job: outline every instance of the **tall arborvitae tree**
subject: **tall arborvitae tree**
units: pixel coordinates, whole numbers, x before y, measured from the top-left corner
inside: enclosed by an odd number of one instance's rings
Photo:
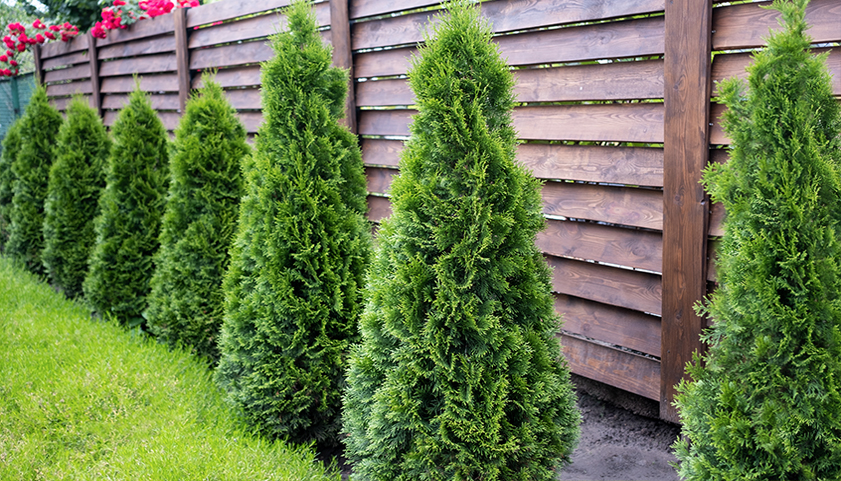
[[[221,340],[221,358],[216,378],[234,403],[241,407],[247,419],[262,433],[300,443],[315,441],[323,448],[337,447],[340,426],[341,400],[348,347],[358,339],[358,321],[362,308],[361,290],[370,255],[370,228],[364,219],[366,186],[357,139],[337,122],[343,111],[348,74],[331,66],[331,50],[323,44],[310,6],[303,0],[296,0],[288,11],[289,31],[278,34],[271,42],[276,56],[262,66],[264,123],[257,138],[255,154],[245,163],[246,193],[242,201],[238,228],[229,271],[225,279],[226,311]]]
[[[676,444],[681,476],[688,480],[841,480],[841,266],[841,177],[841,112],[833,95],[825,55],[811,56],[804,18],[805,0],[777,2],[772,6],[781,12],[785,29],[768,37],[768,48],[755,54],[747,86],[733,78],[718,85],[727,110],[723,125],[732,142],[731,158],[726,165],[710,167],[703,178],[713,198],[725,205],[724,237],[718,260],[719,287],[706,308],[714,326],[705,336],[710,351],[688,369],[694,381],[680,383],[678,401],[685,439]]]
[[[2,142],[2,152],[0,155],[0,253],[4,250],[9,234],[10,217],[12,204],[14,183],[15,177],[12,168],[12,164],[16,159],[19,152],[21,143],[20,130],[22,122],[20,117],[11,124]]]
[[[42,253],[42,260],[52,283],[63,290],[68,297],[76,297],[82,294],[82,284],[88,269],[88,263],[95,241],[94,220],[98,212],[98,201],[105,184],[105,174],[107,159],[111,145],[109,136],[97,112],[82,98],[76,98],[69,104],[66,121],[59,130],[55,161],[51,167],[45,207],[44,232],[45,247]]]
[[[146,318],[151,332],[170,346],[183,345],[215,362],[218,358],[217,341],[224,314],[222,280],[229,263],[229,250],[236,226],[239,202],[242,195],[241,160],[250,150],[245,141],[246,133],[219,84],[205,80],[205,87],[188,102],[185,115],[176,131],[174,154],[170,166],[171,177],[155,270]]]
[[[534,242],[543,224],[539,185],[515,159],[516,135],[511,123],[513,77],[492,40],[490,27],[468,1],[452,2],[414,61],[409,77],[419,107],[401,163],[401,173],[392,186],[393,215],[380,226],[376,258],[369,277],[369,302],[361,322],[362,344],[352,351],[345,408],[346,453],[353,464],[355,480],[555,480],[555,467],[568,459],[577,442],[579,417],[567,368],[556,337],[560,321],[553,309],[549,270]]]
[[[107,165],[106,186],[99,201],[100,213],[95,222],[96,244],[90,259],[89,272],[83,283],[85,296],[96,313],[115,317],[121,323],[133,327],[143,325],[142,313],[146,308],[153,268],[153,257],[159,246],[159,237],[169,176],[166,131],[147,97],[138,86],[112,126],[113,143]]]
[[[63,120],[60,113],[49,103],[45,88],[40,85],[33,94],[22,118],[20,128],[20,151],[11,166],[15,177],[8,242],[6,246],[6,253],[23,261],[27,269],[37,274],[44,274],[44,268],[41,258],[41,252],[44,246],[43,230],[44,214],[44,202],[46,197],[50,167],[55,153],[54,149],[57,135]]]

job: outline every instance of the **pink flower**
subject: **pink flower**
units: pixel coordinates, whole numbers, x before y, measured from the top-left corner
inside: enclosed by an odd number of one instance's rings
[[[16,47],[18,52],[22,52],[26,49],[26,45],[23,43],[19,43]]]
[[[8,62],[8,57],[5,55],[0,55],[0,62]]]
[[[4,69],[3,72],[4,75],[7,76],[11,76],[12,74],[12,73],[10,69]]]
[[[36,35],[35,39],[37,43],[42,44],[46,41],[46,38],[40,33]]]
[[[9,63],[11,66],[16,67],[18,66],[18,62],[14,60],[11,60]]]
[[[122,0],[114,0],[113,5],[114,6],[121,6],[126,5],[126,2]]]
[[[36,19],[33,23],[33,27],[40,30],[45,29],[46,27],[41,20],[42,19]]]
[[[48,39],[55,40],[56,37],[55,36],[52,32],[48,31],[44,32],[44,37],[45,35]]]
[[[52,25],[48,27],[50,31],[57,32],[61,29],[59,26],[55,25]]]

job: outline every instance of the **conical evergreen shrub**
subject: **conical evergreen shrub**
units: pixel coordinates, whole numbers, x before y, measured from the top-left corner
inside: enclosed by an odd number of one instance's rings
[[[288,11],[288,32],[278,33],[271,42],[276,56],[262,66],[264,122],[256,141],[255,152],[245,165],[246,193],[242,200],[236,240],[233,247],[231,265],[225,279],[226,311],[221,340],[221,360],[215,377],[256,429],[268,436],[286,438],[295,443],[317,442],[323,450],[339,446],[341,401],[348,348],[358,337],[358,319],[362,309],[361,290],[370,255],[370,227],[364,219],[366,187],[361,157],[356,138],[336,121],[342,114],[348,74],[331,66],[331,50],[322,43],[311,8],[304,0],[296,0]]]
[[[2,153],[0,153],[0,253],[4,250],[9,236],[10,218],[12,204],[14,183],[15,179],[12,167],[13,162],[15,161],[20,150],[21,136],[20,138],[21,118],[19,118],[10,125],[2,142]]]
[[[88,263],[95,241],[94,220],[98,213],[98,201],[105,184],[105,170],[111,142],[107,132],[97,112],[82,98],[75,98],[68,107],[66,119],[59,130],[55,161],[51,167],[45,204],[43,264],[52,283],[63,290],[68,297],[76,297],[82,294],[82,283],[88,271]]]
[[[733,142],[729,163],[708,168],[703,179],[713,198],[725,205],[724,237],[718,260],[719,287],[705,309],[714,324],[705,337],[710,349],[688,369],[693,381],[680,383],[677,401],[683,425],[684,439],[676,444],[680,475],[687,480],[841,480],[841,256],[841,214],[841,181],[838,170],[841,160],[841,111],[833,95],[824,55],[811,56],[804,18],[805,1],[776,2],[772,6],[783,14],[784,30],[768,37],[768,48],[755,54],[747,86],[733,78],[718,85],[726,110],[723,127]]]
[[[188,101],[186,111],[177,130],[173,156],[170,165],[171,178],[160,239],[148,308],[145,314],[150,331],[162,341],[172,346],[183,345],[214,361],[218,360],[217,341],[224,313],[222,281],[229,264],[229,249],[234,236],[240,199],[242,195],[241,160],[250,150],[245,141],[246,132],[226,98],[220,84],[207,80],[203,89]]]
[[[47,193],[49,170],[55,154],[54,149],[58,132],[63,120],[60,113],[49,103],[45,88],[39,85],[33,94],[22,118],[20,128],[20,150],[12,166],[15,178],[8,240],[5,251],[8,255],[20,259],[29,271],[38,274],[44,274],[44,268],[41,259],[41,252],[44,246],[43,228],[44,216],[44,203]]]
[[[344,416],[348,459],[353,463],[355,480],[555,480],[555,467],[568,459],[577,442],[580,415],[556,335],[560,321],[553,309],[549,270],[535,244],[536,233],[544,226],[538,182],[515,160],[516,136],[511,124],[513,78],[491,37],[491,28],[468,1],[452,2],[413,62],[409,78],[419,106],[401,162],[401,174],[392,185],[392,216],[381,225],[375,259],[368,281],[369,301],[361,322],[362,343],[352,351]]]
[[[163,215],[169,174],[166,131],[147,97],[138,87],[130,96],[129,102],[120,112],[112,128],[112,146],[107,164],[106,185],[99,202],[100,213],[95,222],[96,244],[90,259],[89,272],[83,283],[84,295],[95,312],[103,316],[113,316],[121,323],[130,327],[143,326],[142,313],[146,308],[153,268],[153,255],[158,251],[161,220]]]

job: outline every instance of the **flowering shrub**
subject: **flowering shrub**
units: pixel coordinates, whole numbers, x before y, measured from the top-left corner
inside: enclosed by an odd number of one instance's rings
[[[176,7],[180,8],[200,6],[199,0],[131,0],[127,2],[123,0],[114,0],[113,5],[102,10],[102,21],[97,21],[91,32],[95,38],[106,38],[108,30],[123,29],[139,20],[155,17],[170,13]]]
[[[8,25],[9,34],[3,37],[3,41],[7,49],[5,53],[0,55],[0,63],[5,63],[9,68],[0,68],[0,76],[12,76],[18,74],[18,62],[14,58],[31,46],[37,44],[43,44],[47,41],[59,39],[64,42],[72,40],[79,32],[79,28],[67,22],[59,25],[47,25],[38,19],[33,22],[31,28],[17,22]]]

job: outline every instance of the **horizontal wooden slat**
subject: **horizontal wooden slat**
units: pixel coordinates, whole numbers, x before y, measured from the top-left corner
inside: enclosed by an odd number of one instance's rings
[[[61,111],[65,111],[70,103],[74,97],[61,97],[59,98],[54,98],[50,99],[50,103],[57,109]],[[91,95],[85,95],[81,97],[90,105]]]
[[[407,73],[410,65],[410,59],[412,55],[416,55],[419,51],[414,47],[402,48],[354,54],[353,58],[354,64],[354,68],[353,73],[355,78],[368,78],[386,76],[393,76]]]
[[[570,336],[562,336],[563,352],[568,361],[571,372],[581,376],[611,385],[653,400],[659,400],[660,388],[660,363],[652,359],[578,339]]]
[[[153,94],[149,96],[153,110],[177,110],[180,108],[179,99],[177,94]],[[122,109],[129,101],[129,94],[115,94],[113,95],[103,95],[102,108],[116,110]]]
[[[371,167],[366,167],[365,171],[367,182],[367,188],[369,193],[386,194],[389,192],[393,178],[397,175],[399,175],[399,170],[394,169]]]
[[[631,185],[663,187],[663,150],[658,148],[626,147],[611,147],[525,143],[518,146],[517,160],[531,170],[534,176],[545,179],[556,179],[611,183]]]
[[[157,17],[136,22],[131,28],[120,30],[111,30],[105,39],[97,39],[96,43],[97,47],[104,47],[110,45],[169,33],[174,31],[174,25],[173,14],[171,13]]]
[[[143,39],[138,41],[119,43],[103,47],[97,50],[97,55],[100,60],[106,59],[130,57],[140,55],[146,55],[176,51],[174,35],[169,34]]]
[[[175,53],[166,53],[147,56],[141,59],[137,58],[130,58],[107,61],[100,62],[100,76],[104,77],[122,75],[128,75],[149,73],[168,72],[174,71],[177,69]]]
[[[543,252],[555,256],[570,257],[643,269],[658,272],[662,271],[662,234],[654,232],[635,230],[584,222],[576,222],[547,219],[545,229],[537,234],[536,244]]]
[[[713,50],[726,50],[758,47],[766,45],[764,40],[769,34],[769,29],[777,30],[781,28],[778,22],[780,16],[779,12],[761,7],[770,5],[772,2],[759,2],[720,7],[713,10],[713,33],[712,38]],[[810,26],[806,33],[811,36],[814,42],[831,42],[841,40],[841,3],[836,0],[812,0],[806,7],[806,21]]]
[[[187,11],[187,27],[193,27],[228,20],[239,17],[256,14],[285,7],[291,4],[290,0],[264,0],[260,1],[248,0],[222,0],[215,3],[194,8]],[[315,6],[317,10],[321,5],[320,3]],[[329,24],[329,20],[322,25]]]
[[[366,165],[398,167],[399,163],[400,154],[403,148],[403,141],[395,140],[373,139],[361,139],[361,147],[363,160]]]
[[[727,108],[724,104],[712,103],[710,109],[710,144],[715,145],[728,145],[732,142],[726,135],[723,129],[722,124],[721,116]]]
[[[415,103],[415,97],[406,79],[384,79],[386,80],[360,82],[355,85],[356,95],[356,103],[358,107],[375,106],[407,106]]]
[[[41,47],[41,59],[43,60],[68,54],[88,49],[88,36],[81,33],[69,42],[63,42],[58,40],[49,42]]]
[[[724,234],[722,223],[726,214],[723,204],[717,202],[713,202],[711,207],[709,231],[709,236],[723,236]]]
[[[660,315],[662,309],[661,302],[662,296],[661,277],[657,275],[596,264],[546,255],[547,262],[553,269],[553,291],[559,294],[564,294],[633,310]]]
[[[224,88],[248,86],[257,86],[261,85],[261,69],[259,65],[253,66],[218,70],[215,77],[216,82]],[[210,74],[210,71],[203,71],[194,76],[192,82],[192,88],[197,89],[203,86],[202,80],[205,76]]]
[[[369,196],[367,198],[368,208],[368,212],[367,216],[370,221],[379,223],[383,219],[389,217],[392,211],[389,199],[385,197],[375,196]]]
[[[237,115],[248,133],[257,133],[264,120],[263,116],[261,112],[241,112]]]
[[[87,80],[80,81],[60,84],[47,85],[47,95],[50,97],[67,96],[79,93],[84,94],[88,94],[92,93],[91,81]]]
[[[68,65],[73,65],[81,63],[87,63],[89,59],[87,50],[84,50],[66,55],[46,59],[42,63],[42,68],[47,70]]]
[[[545,214],[587,220],[606,222],[616,224],[662,230],[663,224],[663,204],[662,191],[564,182],[548,182],[543,186],[542,193]]]
[[[418,112],[414,110],[370,110],[368,111],[359,111],[357,118],[359,135],[376,135],[409,136],[409,125],[411,122],[411,116]]]
[[[150,92],[178,92],[177,74],[160,74],[158,75],[145,75],[139,77],[140,87],[143,91]],[[136,85],[133,76],[123,76],[119,77],[106,77],[101,80],[101,89],[102,93],[119,93],[130,92],[134,90]]]
[[[261,109],[261,93],[259,89],[236,89],[234,90],[228,90],[225,92],[228,100],[233,107],[237,109],[248,110],[256,110]]]
[[[564,331],[577,334],[659,357],[661,352],[660,325],[660,318],[629,310],[555,293],[555,309],[562,317],[562,326]]]
[[[90,78],[91,74],[91,68],[88,63],[83,64],[61,69],[51,70],[44,73],[44,82],[48,83],[61,81],[82,79],[83,78]]]
[[[713,82],[719,82],[727,78],[735,77],[746,79],[748,75],[745,68],[752,63],[752,53],[741,53],[739,54],[723,54],[715,55],[712,65],[712,78]],[[834,95],[841,96],[841,48],[837,48],[831,49],[823,48],[821,49],[813,49],[811,53],[818,54],[829,52],[827,63],[832,79],[832,86]]]
[[[158,112],[158,116],[162,122],[166,130],[171,131],[175,130],[180,120],[180,114],[173,112]],[[120,112],[118,111],[109,110],[105,112],[103,117],[105,126],[112,127]]]
[[[374,16],[397,11],[408,10],[416,8],[430,6],[439,4],[441,0],[401,0],[398,6],[393,0],[351,0],[349,7],[349,15],[351,19]]]
[[[217,68],[222,67],[257,63],[265,61],[273,57],[273,51],[270,45],[265,41],[260,40],[252,42],[198,50],[192,51],[190,57],[190,69],[196,69]]]
[[[264,37],[268,37],[278,32],[286,29],[286,17],[277,12],[262,15],[214,26],[210,26],[193,31],[189,41],[189,48],[191,49],[220,44]],[[329,2],[323,2],[314,6],[318,25],[330,25],[330,15]]]

